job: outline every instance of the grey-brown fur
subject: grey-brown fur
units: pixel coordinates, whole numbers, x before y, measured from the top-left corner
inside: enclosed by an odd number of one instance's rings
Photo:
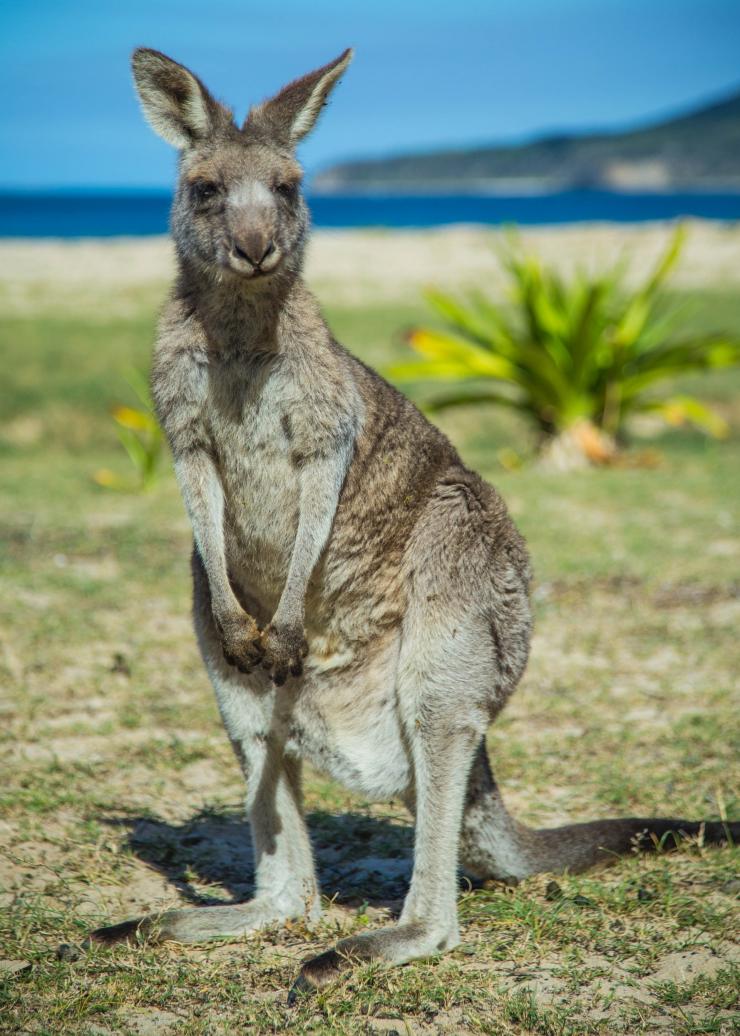
[[[180,272],[162,318],[152,371],[153,394],[194,530],[194,614],[197,637],[226,727],[247,780],[247,806],[255,847],[257,896],[247,904],[175,911],[93,933],[96,941],[115,942],[136,932],[189,942],[245,933],[291,917],[320,915],[320,899],[301,804],[301,761],[305,759],[369,797],[403,796],[417,819],[413,878],[398,925],[356,936],[303,966],[297,989],[322,985],[355,959],[382,959],[392,964],[451,948],[457,943],[456,874],[459,862],[481,877],[521,877],[542,870],[580,869],[630,847],[644,832],[697,831],[684,821],[625,819],[534,832],[508,816],[492,777],[484,746],[485,730],[513,691],[526,665],[531,626],[528,598],[530,567],[525,546],[496,491],[463,465],[451,444],[409,401],[335,342],[300,274],[308,222],[294,146],[311,128],[330,90],[350,60],[350,51],[253,109],[241,129],[190,72],[155,51],[138,50],[133,75],[151,125],[182,152],[172,223]],[[705,838],[718,841],[728,833],[723,825],[706,825]]]

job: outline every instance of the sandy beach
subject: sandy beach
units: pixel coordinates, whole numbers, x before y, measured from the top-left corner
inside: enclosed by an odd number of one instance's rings
[[[320,296],[338,304],[414,300],[427,284],[455,289],[474,284],[501,293],[504,283],[495,249],[502,233],[489,227],[457,226],[439,229],[407,231],[363,230],[315,231],[309,245],[306,278]],[[6,314],[103,308],[101,314],[122,314],[149,292],[155,302],[173,273],[173,251],[168,237],[64,240],[7,240],[0,242],[0,306]],[[672,224],[584,224],[522,229],[521,238],[547,262],[568,272],[579,266],[590,269],[607,268],[623,256],[630,259],[629,276],[637,280],[653,266],[672,232]],[[688,240],[672,281],[675,287],[725,289],[740,285],[740,225],[693,220],[688,222]]]

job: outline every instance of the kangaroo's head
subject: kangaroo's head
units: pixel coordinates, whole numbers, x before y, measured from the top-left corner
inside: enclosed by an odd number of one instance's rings
[[[242,127],[235,125],[230,110],[214,99],[199,79],[186,68],[157,51],[139,47],[133,54],[133,77],[146,118],[157,133],[180,151],[180,169],[173,207],[172,224],[178,255],[217,277],[236,277],[256,288],[266,285],[277,272],[296,273],[300,268],[309,215],[301,191],[302,170],[294,154],[297,143],[311,131],[330,92],[350,62],[353,53],[349,49],[332,62],[289,84],[273,97],[251,109]]]

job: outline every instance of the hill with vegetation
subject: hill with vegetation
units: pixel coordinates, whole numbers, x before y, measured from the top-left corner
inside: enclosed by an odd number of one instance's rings
[[[563,134],[544,136],[522,145],[478,147],[346,162],[326,169],[317,175],[312,186],[317,192],[340,193],[356,191],[419,192],[497,191],[506,192],[563,190],[577,188],[676,190],[687,189],[740,190],[740,91],[723,100],[682,115],[635,130],[574,135]]]

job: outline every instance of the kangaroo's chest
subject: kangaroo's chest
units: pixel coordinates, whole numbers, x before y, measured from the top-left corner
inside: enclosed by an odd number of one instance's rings
[[[225,369],[220,377],[212,378],[203,413],[204,428],[217,464],[224,494],[227,548],[236,567],[247,566],[253,575],[267,577],[270,585],[277,584],[285,577],[297,526],[299,510],[299,457],[306,444],[298,441],[295,429],[299,424],[295,415],[302,407],[290,379],[284,376],[264,376],[259,370],[246,375]]]

